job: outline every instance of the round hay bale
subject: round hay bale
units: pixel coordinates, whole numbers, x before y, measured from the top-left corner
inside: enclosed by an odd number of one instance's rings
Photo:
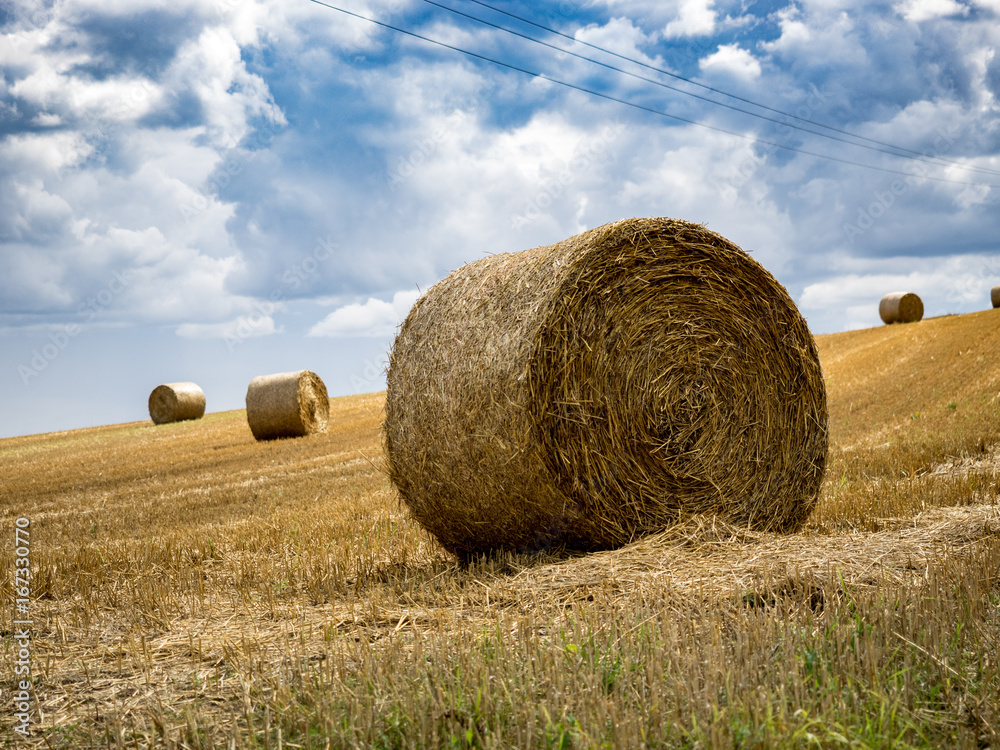
[[[329,401],[325,385],[318,375],[308,370],[257,376],[249,384],[246,396],[246,410],[248,423],[255,438],[260,441],[280,438],[305,436],[325,431],[329,413]]]
[[[660,218],[625,220],[599,227],[551,246],[489,257],[454,271],[417,302],[398,333],[390,357],[384,436],[389,474],[415,518],[449,550],[463,558],[495,550],[531,550],[558,544],[585,550],[612,548],[661,529],[688,515],[709,512],[756,529],[789,531],[800,527],[816,503],[828,445],[826,392],[814,340],[788,293],[762,266],[731,242],[695,223]]]
[[[991,290],[991,304],[994,309],[1000,307],[1000,286],[994,286]]]
[[[885,295],[881,300],[879,306],[879,313],[882,320],[885,324],[918,322],[923,318],[923,303],[917,294],[908,292],[894,292]]]
[[[153,389],[148,400],[148,406],[150,417],[155,424],[161,424],[187,420],[199,419],[205,414],[206,400],[203,390],[194,382],[179,382],[175,383],[162,384]]]

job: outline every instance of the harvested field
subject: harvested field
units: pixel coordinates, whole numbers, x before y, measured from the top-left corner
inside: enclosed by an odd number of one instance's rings
[[[739,746],[984,747],[1000,745],[1000,430],[1000,312],[991,311],[816,338],[828,393],[831,443],[828,468],[815,511],[795,535],[754,531],[704,515],[620,549],[583,555],[550,550],[473,559],[463,565],[408,516],[386,475],[380,446],[383,394],[331,399],[328,431],[305,440],[254,441],[242,411],[209,414],[200,420],[155,426],[147,422],[0,440],[0,479],[5,535],[0,564],[14,570],[13,520],[24,516],[31,521],[33,714],[30,738],[23,739],[3,723],[4,744],[21,747],[421,747],[732,747]],[[14,686],[14,634],[7,628],[1,688],[5,697]],[[2,603],[10,613],[15,599],[6,585]]]

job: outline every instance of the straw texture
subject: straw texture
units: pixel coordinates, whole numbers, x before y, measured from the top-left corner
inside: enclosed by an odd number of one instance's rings
[[[997,308],[1000,307],[1000,286],[994,286],[991,290],[991,303],[993,308]]]
[[[923,303],[917,294],[906,292],[895,292],[885,295],[881,300],[879,306],[879,313],[883,322],[887,324],[917,322],[921,320],[924,312]]]
[[[791,531],[801,526],[815,504],[825,464],[828,440],[826,395],[814,340],[788,294],[764,268],[726,238],[690,222],[662,218],[625,220],[599,227],[554,245],[490,257],[456,270],[418,301],[401,328],[391,351],[384,435],[389,474],[412,513],[448,550],[465,557],[498,549],[527,550],[559,544],[582,549],[612,548],[665,528],[687,515],[709,512],[758,530]]]
[[[148,400],[148,406],[150,417],[155,424],[161,424],[201,418],[205,414],[206,402],[205,395],[200,387],[192,382],[179,382],[159,385],[151,393]]]
[[[326,431],[329,412],[329,402],[325,385],[318,375],[308,370],[257,376],[249,384],[246,396],[247,420],[254,437],[258,440],[305,436]]]

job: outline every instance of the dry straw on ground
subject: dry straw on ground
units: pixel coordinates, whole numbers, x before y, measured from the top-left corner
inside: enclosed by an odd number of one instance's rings
[[[249,384],[246,396],[246,410],[248,423],[255,438],[259,440],[305,436],[326,431],[329,412],[329,400],[324,383],[314,372],[303,370],[255,377]]]
[[[198,385],[192,382],[180,382],[159,385],[151,392],[148,402],[150,417],[155,424],[161,424],[201,418],[205,414],[206,402],[204,393]]]
[[[922,301],[918,295],[908,292],[895,292],[885,295],[881,300],[879,306],[879,315],[885,324],[919,322],[922,318],[924,310]]]
[[[391,354],[384,430],[389,473],[414,516],[451,552],[465,557],[498,549],[526,550],[561,544],[580,549],[612,548],[664,528],[690,514],[711,513],[758,530],[791,531],[801,526],[815,504],[825,464],[828,438],[826,394],[813,337],[788,294],[766,270],[733,243],[699,225],[672,219],[629,219],[600,227],[559,243],[519,253],[495,255],[457,270],[419,300],[400,330]]]
[[[1000,307],[1000,286],[994,286],[991,290],[991,303],[993,308],[997,308]]]
[[[715,599],[738,597],[742,592],[766,590],[768,580],[777,587],[809,583],[808,589],[835,589],[847,585],[855,589],[893,584],[908,585],[927,574],[927,568],[947,550],[956,552],[1000,535],[1000,516],[996,505],[979,505],[968,507],[931,508],[913,518],[879,518],[882,531],[871,533],[858,532],[833,535],[796,534],[780,536],[733,526],[709,517],[695,516],[665,531],[620,549],[525,569],[507,582],[511,592],[530,591],[541,597],[565,601],[609,585],[622,593],[646,583],[682,596],[698,594]]]

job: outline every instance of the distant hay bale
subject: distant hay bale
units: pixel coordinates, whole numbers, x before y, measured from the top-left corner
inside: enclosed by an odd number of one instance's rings
[[[630,219],[602,226],[556,244],[518,253],[494,255],[460,268],[427,292],[414,306],[396,338],[390,358],[384,435],[389,474],[414,517],[449,550],[463,557],[496,550],[531,550],[558,544],[589,550],[615,547],[664,528],[690,514],[709,512],[755,529],[789,531],[799,528],[816,504],[828,445],[826,392],[813,337],[786,291],[764,268],[733,243],[697,224],[671,219]]]
[[[151,393],[148,400],[148,406],[150,417],[155,424],[161,424],[201,418],[205,414],[206,402],[204,393],[198,385],[192,382],[179,382],[159,385]]]
[[[304,370],[255,377],[249,384],[246,396],[246,410],[248,423],[255,438],[259,440],[305,436],[325,431],[329,413],[329,402],[326,388],[319,376],[309,370]]]
[[[908,292],[894,292],[885,295],[881,300],[879,306],[879,314],[884,324],[919,322],[922,318],[924,310],[922,301],[918,295]]]
[[[993,308],[997,308],[1000,307],[1000,286],[994,286],[991,290],[991,303]]]

